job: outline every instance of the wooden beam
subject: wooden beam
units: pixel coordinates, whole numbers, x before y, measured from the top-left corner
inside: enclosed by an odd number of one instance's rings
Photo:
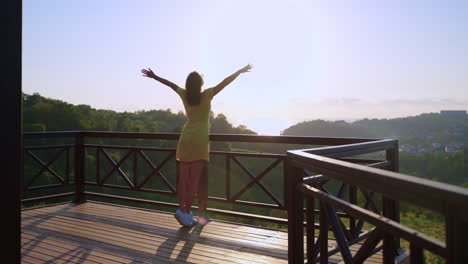
[[[1,253],[2,263],[20,263],[20,252],[21,248],[20,237],[21,230],[20,219],[20,202],[22,183],[22,139],[21,135],[22,131],[22,92],[21,88],[22,78],[22,1],[16,0],[2,1],[0,12],[1,38],[1,57],[0,61],[2,76],[0,79],[0,85],[2,93],[2,101],[1,105],[2,113],[2,152],[9,157],[2,162],[2,172],[4,176],[2,184],[4,187],[1,193],[2,207],[2,223],[4,227],[2,234],[2,242]]]
[[[456,208],[452,208],[452,209],[448,216],[446,216],[446,241],[448,253],[447,256],[447,264],[464,264],[468,263],[468,221],[463,221],[459,215],[465,214],[466,216],[466,211],[461,211]]]
[[[288,157],[292,162],[293,166],[309,169],[312,171],[325,175],[330,178],[341,181],[391,197],[390,199],[409,202],[416,205],[445,214],[448,204],[460,211],[468,211],[468,190],[463,188],[451,185],[393,172],[351,163],[300,151],[288,151]],[[460,216],[466,221],[468,221],[468,214],[464,214]]]
[[[300,144],[309,145],[326,145],[330,146],[375,141],[380,139],[370,138],[356,138],[334,137],[293,136],[272,136],[235,134],[210,134],[210,141],[241,142],[268,143]],[[35,132],[23,133],[26,138],[58,137],[72,137],[81,132],[86,137],[109,138],[121,138],[144,139],[178,140],[180,135],[179,133],[152,133],[130,132],[112,132],[90,131],[62,131],[58,132]]]
[[[75,149],[74,166],[75,172],[74,176],[75,188],[75,197],[73,201],[75,203],[80,203],[84,202],[84,193],[85,189],[84,182],[85,182],[84,177],[85,155],[83,144],[84,144],[84,139],[82,135],[78,134],[75,138]]]
[[[288,214],[288,263],[292,264],[297,263],[304,263],[304,251],[303,210],[303,196],[297,189],[298,184],[302,182],[302,169],[295,168],[291,165],[289,160],[285,160],[284,165],[285,191],[285,201]]]
[[[319,205],[320,203],[320,217],[319,215],[320,227],[319,231],[320,242],[319,246],[320,250],[320,264],[328,264],[328,228],[329,224],[327,215],[326,210],[326,203],[320,200]]]
[[[355,254],[350,263],[353,264],[363,263],[371,254],[374,248],[375,248],[382,238],[382,233],[380,229],[375,229],[370,232],[370,234],[366,240],[356,254]]]
[[[312,187],[303,184],[298,187],[306,197],[312,197],[343,211],[357,218],[362,219],[391,234],[396,237],[400,237],[409,241],[420,247],[424,248],[444,257],[447,257],[447,249],[445,243],[442,242],[427,236],[415,230],[404,226],[396,222],[379,215],[343,200],[337,198],[331,195]]]

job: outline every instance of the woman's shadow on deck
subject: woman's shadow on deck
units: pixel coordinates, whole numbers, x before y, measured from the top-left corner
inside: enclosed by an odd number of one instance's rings
[[[193,248],[195,244],[200,243],[199,239],[202,231],[205,225],[200,225],[198,224],[193,227],[182,227],[178,229],[174,237],[168,237],[164,242],[160,244],[156,252],[156,255],[165,257],[169,259],[183,262],[187,262],[188,257],[191,255]],[[180,241],[184,241],[183,246],[179,245]]]

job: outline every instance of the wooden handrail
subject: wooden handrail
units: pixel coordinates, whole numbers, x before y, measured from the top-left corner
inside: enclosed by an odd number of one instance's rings
[[[74,137],[82,133],[81,131],[51,131],[47,132],[23,132],[23,138],[28,139],[41,138],[45,138],[64,137]]]
[[[305,197],[309,208],[306,214],[307,219],[313,219],[315,201],[318,200],[320,205],[320,226],[331,225],[336,238],[339,250],[346,263],[360,263],[374,252],[379,241],[383,239],[384,263],[394,263],[400,237],[409,241],[411,249],[410,263],[423,263],[422,253],[424,249],[431,251],[447,259],[447,263],[468,263],[468,253],[466,249],[468,242],[468,190],[463,188],[398,173],[398,144],[396,140],[379,140],[372,142],[355,143],[348,145],[310,149],[288,151],[285,165],[287,177],[289,248],[290,248],[289,263],[302,263],[303,259],[296,256],[302,256],[304,252],[302,223],[303,215],[299,210],[302,206]],[[302,172],[304,169],[320,175],[324,178],[330,178],[374,192],[382,194],[383,216],[367,210],[367,205],[363,208],[323,191],[317,182],[304,183]],[[446,217],[446,244],[431,238],[399,224],[398,201],[403,201],[441,213]],[[349,214],[350,219],[357,218],[375,225],[376,229],[354,257],[350,255],[348,239],[344,234],[336,213],[337,208]],[[319,241],[315,244],[313,238],[307,238],[307,259],[312,262],[317,261],[317,255],[320,250],[320,263],[328,263],[328,252],[327,245],[324,241],[328,236],[326,229],[321,228]],[[385,150],[388,161],[367,162],[363,165],[349,162],[354,160],[346,157],[362,154],[368,151],[380,151]],[[375,168],[381,166],[390,167],[393,171],[388,171]],[[315,237],[315,231],[306,230],[309,236]]]
[[[288,151],[287,156],[290,161],[296,166],[314,171],[314,172],[326,175],[331,178],[335,179],[377,192],[397,200],[409,202],[428,209],[444,213],[455,208],[461,211],[468,212],[468,190],[460,187],[407,175],[395,172],[383,170],[366,166],[309,153],[301,151]],[[468,220],[468,214],[463,214],[463,219]]]
[[[264,143],[304,144],[305,145],[340,145],[375,141],[379,139],[367,138],[350,138],[328,137],[298,136],[270,136],[246,134],[210,134],[210,141],[239,142]],[[24,132],[23,136],[28,139],[35,138],[64,137],[74,137],[81,134],[83,137],[106,138],[139,139],[178,140],[180,133],[155,133],[133,132],[118,132],[96,131],[52,131],[50,132]]]

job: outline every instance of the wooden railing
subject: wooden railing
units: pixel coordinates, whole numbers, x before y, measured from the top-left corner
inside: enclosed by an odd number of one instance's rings
[[[126,146],[111,144],[92,144],[86,142],[99,139],[160,140],[177,142],[180,134],[174,133],[136,133],[114,132],[89,132],[72,131],[64,132],[23,133],[25,140],[64,139],[73,140],[74,144],[49,144],[37,146],[25,146],[23,155],[34,157],[35,163],[41,167],[23,186],[23,192],[55,188],[66,186],[74,186],[74,191],[35,197],[23,199],[23,202],[35,202],[47,199],[68,196],[73,196],[73,202],[85,201],[85,197],[96,197],[105,198],[170,207],[177,207],[177,203],[171,202],[136,198],[87,190],[86,186],[139,192],[161,194],[169,196],[176,196],[176,186],[161,171],[168,166],[176,164],[175,171],[179,167],[175,159],[175,148],[169,148],[138,146]],[[279,172],[281,176],[275,186],[282,186],[280,191],[275,193],[268,185],[263,182],[264,177],[274,170],[281,170],[280,166],[284,166],[285,154],[258,153],[223,151],[211,151],[211,157],[224,157],[224,172],[225,178],[224,197],[210,196],[209,200],[223,203],[284,211],[286,216],[286,208],[284,204],[285,182],[283,170]],[[211,142],[240,142],[326,146],[358,143],[371,141],[373,139],[281,136],[236,135],[213,134],[209,136]],[[287,225],[287,218],[269,216],[216,208],[208,208],[209,212],[225,215]],[[271,199],[271,203],[241,200],[241,196],[248,191],[256,185],[261,192]],[[241,158],[255,158],[271,161],[262,171],[254,173]],[[38,186],[31,186],[44,170],[58,178],[60,183]],[[235,192],[232,185],[233,179],[231,175],[234,165],[250,179],[242,186],[236,186]],[[63,154],[66,158],[65,175],[60,175],[50,167]],[[88,180],[90,171],[85,172],[88,165],[85,158],[90,155],[94,155],[95,163],[92,181]],[[167,190],[159,190],[145,187],[144,185],[155,178],[163,183]],[[43,161],[35,155],[33,151],[46,151],[49,150],[58,151],[47,160]],[[131,179],[122,169],[122,165],[129,162],[133,163],[133,176]],[[124,183],[119,185],[108,183],[112,174],[117,174]],[[109,153],[116,150],[125,152],[119,160],[115,159]],[[151,159],[149,153],[166,153],[158,160]],[[151,167],[151,172],[144,175],[139,171],[141,166]],[[103,162],[111,165],[110,169],[104,171]]]
[[[379,140],[375,141],[332,147],[288,151],[286,161],[287,195],[289,242],[289,263],[304,263],[303,201],[306,200],[306,246],[307,263],[327,263],[330,255],[339,251],[345,263],[361,263],[381,247],[379,242],[383,240],[383,249],[384,263],[393,263],[400,258],[399,242],[400,238],[410,242],[410,263],[423,263],[423,250],[428,250],[446,259],[448,263],[468,263],[468,190],[458,187],[396,173],[398,169],[398,149],[396,140]],[[443,214],[446,219],[446,243],[429,237],[417,231],[400,224],[398,211],[399,201],[410,203]],[[353,156],[381,150],[386,151],[386,161],[367,161],[367,166],[363,164],[356,164],[357,159],[342,159],[348,156]],[[332,179],[343,182],[338,194],[333,195],[324,188],[323,183]],[[330,227],[338,244],[335,250],[328,250],[328,233]],[[356,201],[356,189],[360,189],[366,200],[364,206],[357,206]],[[349,228],[345,226],[337,213],[338,209],[350,217]],[[319,235],[316,236],[314,223],[317,204],[319,208]],[[365,239],[365,241],[353,257],[350,251],[350,246]],[[371,199],[377,194],[381,195],[381,209],[380,211]],[[365,232],[360,231],[364,222],[370,223],[374,228]],[[343,190],[347,186],[351,190],[348,202],[343,197]],[[315,173],[313,177],[304,177],[303,170]],[[382,166],[386,167],[392,171],[377,169]]]
[[[287,212],[287,218],[216,208],[208,208],[212,213],[288,225],[289,241],[289,263],[296,263],[327,263],[328,256],[339,252],[346,263],[359,263],[374,252],[382,249],[379,241],[383,240],[384,263],[391,263],[401,255],[399,239],[403,238],[411,243],[411,260],[420,264],[423,249],[429,250],[446,258],[451,263],[463,263],[456,261],[467,258],[462,249],[466,243],[466,230],[468,202],[466,190],[396,173],[398,169],[398,144],[396,140],[283,136],[236,135],[213,134],[209,136],[211,142],[240,142],[282,144],[322,146],[314,149],[294,150],[278,154],[220,151],[211,151],[211,157],[224,157],[224,196],[208,197],[211,201],[257,208],[273,209]],[[109,190],[114,189],[137,193],[153,193],[171,197],[176,196],[176,184],[162,171],[172,165],[176,176],[178,168],[174,147],[150,147],[144,141],[158,140],[176,143],[179,137],[178,133],[71,132],[24,133],[25,146],[29,140],[55,140],[54,144],[45,143],[24,147],[24,156],[30,158],[39,168],[33,175],[27,175],[28,180],[23,182],[23,194],[30,194],[41,190],[66,189],[62,192],[21,199],[23,203],[36,202],[49,199],[72,196],[75,203],[84,202],[87,197],[97,197],[169,207],[177,207],[177,203],[152,199],[142,199],[121,195],[114,195],[88,189]],[[409,202],[447,215],[447,243],[442,243],[399,224],[399,201]],[[242,160],[245,156],[272,160],[262,171],[255,173]],[[272,202],[245,201],[240,197],[256,185]],[[233,166],[248,176],[249,181],[233,192]],[[264,182],[266,176],[277,170],[283,166],[280,176],[274,184],[282,187],[279,193],[271,190],[270,186]],[[129,145],[101,143],[99,139],[129,139],[139,143]],[[59,183],[40,185],[34,184],[45,171]],[[155,178],[164,186],[165,190],[145,187],[147,183]],[[332,231],[338,248],[328,250],[328,231]],[[61,174],[51,166],[60,156],[65,164]],[[353,257],[349,247],[365,240],[363,246]],[[122,169],[124,164],[131,162],[132,178]],[[35,152],[56,151],[43,160]],[[122,184],[113,184],[109,182],[111,175],[118,175]],[[89,168],[87,157],[94,153],[94,168]],[[124,153],[118,160],[110,154],[117,150]],[[374,229],[363,231],[364,222],[374,225]],[[358,206],[358,196],[364,198],[364,205]],[[306,252],[304,248],[304,225],[306,229]],[[145,165],[150,171],[144,174],[141,169]],[[67,144],[56,143],[61,139],[68,140]],[[151,158],[151,153],[159,153],[158,158]],[[111,165],[107,170],[103,167],[104,162]],[[317,228],[320,236],[314,235]],[[372,157],[362,156],[374,153]],[[304,209],[304,198],[307,202]]]

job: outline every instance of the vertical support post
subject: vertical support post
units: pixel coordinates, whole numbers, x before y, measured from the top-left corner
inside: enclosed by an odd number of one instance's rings
[[[415,245],[414,243],[410,243],[410,263],[413,264],[423,264],[424,262],[423,253],[423,249]]]
[[[229,202],[231,199],[231,188],[230,183],[231,185],[230,165],[230,154],[227,154],[226,157],[226,192],[226,198]]]
[[[302,193],[298,191],[297,187],[302,181],[302,169],[299,169],[293,166],[290,158],[286,157],[284,165],[285,196],[285,202],[288,214],[288,263],[293,264],[304,263],[304,249],[303,210],[303,198]]]
[[[3,177],[2,182],[3,189],[0,195],[2,203],[2,223],[4,227],[2,230],[2,237],[3,245],[1,249],[2,263],[21,263],[21,198],[23,161],[22,156],[23,147],[22,136],[22,105],[23,97],[21,89],[22,83],[22,1],[15,0],[9,0],[7,1],[2,1],[0,12],[0,23],[2,26],[2,54],[0,62],[2,65],[2,77],[0,80],[0,87],[2,87],[2,101],[1,108],[3,113],[9,113],[2,115],[2,151],[8,155],[8,159],[2,162],[2,173],[7,177]]]
[[[96,183],[99,185],[101,185],[100,174],[100,155],[101,149],[100,147],[96,147]]]
[[[75,138],[75,161],[74,165],[75,177],[75,194],[74,203],[81,203],[85,201],[84,196],[84,163],[85,159],[84,146],[84,139],[83,135],[80,131]]]
[[[315,201],[312,197],[307,199],[306,210],[306,231],[307,259],[307,263],[313,263],[314,257],[315,234]]]
[[[320,264],[328,264],[328,234],[329,226],[325,203],[320,201],[320,232],[319,237],[320,235]]]
[[[384,233],[383,244],[383,254],[384,264],[392,264],[394,263],[397,251],[396,244],[396,239],[400,239],[398,237],[394,237],[394,236],[387,232]],[[393,220],[392,217],[395,210],[394,209],[394,201],[389,198],[385,196],[382,196],[382,206],[383,216]]]
[[[356,229],[356,218],[352,216],[349,216],[349,224],[350,232],[353,238],[357,238],[359,235],[359,234]],[[352,185],[349,185],[349,199],[350,203],[355,204],[357,204],[357,187]]]
[[[465,212],[459,212],[456,208],[452,208],[446,216],[446,237],[447,259],[447,264],[457,264],[468,263],[468,221],[462,219],[460,214]]]
[[[390,162],[391,166],[390,166],[389,170],[396,172],[400,171],[399,170],[399,156],[398,143],[396,143],[392,149],[388,149],[386,152],[386,159]],[[390,204],[389,205],[389,211],[387,215],[383,215],[385,216],[399,223],[400,223],[400,205],[399,201],[391,200]],[[395,239],[395,248],[396,250],[400,248],[400,240],[397,236]]]
[[[69,184],[70,182],[70,148],[68,147],[66,147],[65,162],[66,162],[65,166],[65,170],[66,180],[65,179],[66,184]]]
[[[138,189],[138,151],[136,150],[134,150],[133,155],[133,171],[134,185],[134,189]]]
[[[20,148],[21,148],[20,152],[21,152],[19,159],[20,159],[20,169],[19,174],[20,172],[19,183],[19,196],[20,204],[24,194],[22,193],[25,191],[24,184],[24,154],[25,150],[23,148],[22,138],[21,136]],[[21,213],[20,211],[19,213]]]
[[[391,164],[389,170],[397,172],[399,171],[399,156],[398,143],[396,143],[392,149],[390,149],[386,150],[386,158],[390,163]]]

